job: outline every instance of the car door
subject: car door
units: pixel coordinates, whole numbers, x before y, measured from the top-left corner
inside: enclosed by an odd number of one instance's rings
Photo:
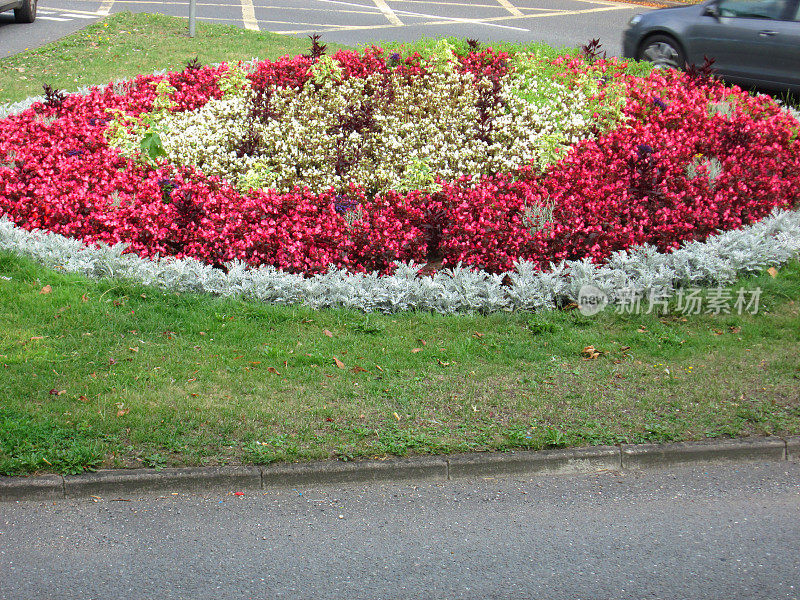
[[[719,0],[708,5],[704,13],[687,34],[687,56],[692,62],[702,63],[702,56],[713,57],[719,73],[730,78],[753,82],[773,82],[794,84],[800,81],[800,21],[796,20],[799,0]]]

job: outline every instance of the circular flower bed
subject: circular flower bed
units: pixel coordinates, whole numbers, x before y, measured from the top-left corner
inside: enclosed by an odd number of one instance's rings
[[[328,55],[315,39],[311,54],[252,65],[204,67],[192,62],[182,72],[147,76],[70,97],[48,88],[44,101],[0,122],[0,214],[27,230],[44,229],[88,242],[122,243],[139,256],[191,257],[221,267],[233,259],[307,275],[338,267],[354,272],[391,272],[397,260],[429,264],[433,268],[462,264],[498,274],[525,260],[544,268],[557,261],[588,258],[600,263],[619,250],[650,243],[662,251],[761,220],[776,208],[792,208],[800,198],[800,124],[771,99],[724,87],[701,69],[683,73],[655,71],[646,76],[633,76],[627,63],[587,56],[550,60],[479,49],[473,44],[460,50],[442,41],[431,56],[387,54],[378,48]]]

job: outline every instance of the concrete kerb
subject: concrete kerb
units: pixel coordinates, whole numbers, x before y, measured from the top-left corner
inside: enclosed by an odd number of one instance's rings
[[[73,476],[0,477],[0,501],[73,499],[93,496],[108,498],[155,493],[199,493],[217,491],[227,492],[410,480],[419,481],[445,481],[458,478],[546,475],[660,468],[676,465],[734,462],[800,460],[800,436],[783,439],[774,437],[661,444],[606,446],[557,450],[487,453],[346,462],[324,461],[310,463],[278,464],[262,467],[234,466],[201,468],[112,470]]]
[[[64,498],[76,498],[92,496],[102,497],[165,492],[187,492],[196,493],[215,489],[253,490],[262,488],[261,471],[258,467],[237,466],[164,469],[160,470],[146,469],[111,470],[64,477]]]
[[[786,439],[787,444],[786,448],[787,456],[787,460],[791,460],[796,461],[800,460],[800,436],[794,436]]]
[[[786,460],[786,441],[779,438],[760,438],[752,439],[745,438],[728,440],[709,440],[694,442],[654,445],[649,444],[639,445],[621,445],[621,463],[623,469],[641,469],[651,467],[676,465],[680,464],[737,461],[764,461]]]
[[[64,477],[57,475],[45,475],[32,477],[0,477],[0,501],[33,500],[51,500],[64,499]]]
[[[615,446],[597,446],[599,447],[505,453],[455,455],[448,457],[450,479],[473,477],[502,476],[540,474],[564,474],[594,472],[604,470],[620,470],[621,466],[619,448]]]

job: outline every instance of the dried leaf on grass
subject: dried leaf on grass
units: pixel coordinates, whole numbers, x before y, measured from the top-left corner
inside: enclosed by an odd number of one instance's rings
[[[599,357],[601,353],[600,351],[596,350],[594,346],[586,346],[581,352],[581,356],[586,360],[591,360],[595,359]]]

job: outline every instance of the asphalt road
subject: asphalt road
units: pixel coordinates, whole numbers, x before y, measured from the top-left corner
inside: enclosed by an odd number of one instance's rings
[[[0,504],[0,597],[4,600],[55,598],[64,599],[279,598],[398,599],[412,598],[615,599],[797,599],[800,595],[800,462],[778,462],[654,471],[419,484],[377,484],[369,486],[272,491],[242,495],[167,495],[158,497]]]
[[[423,36],[453,36],[474,38],[484,41],[543,41],[556,46],[578,46],[598,37],[610,56],[621,53],[621,31],[631,16],[649,9],[620,2],[601,0],[235,0],[197,0],[197,16],[199,20],[230,24],[250,29],[302,36],[320,32],[325,40],[352,45],[385,41],[411,41]],[[40,0],[40,15],[32,26],[13,24],[13,13],[0,14],[0,58],[42,44],[73,32],[92,20],[118,11],[149,12],[188,17],[189,0],[170,1],[160,0]]]

